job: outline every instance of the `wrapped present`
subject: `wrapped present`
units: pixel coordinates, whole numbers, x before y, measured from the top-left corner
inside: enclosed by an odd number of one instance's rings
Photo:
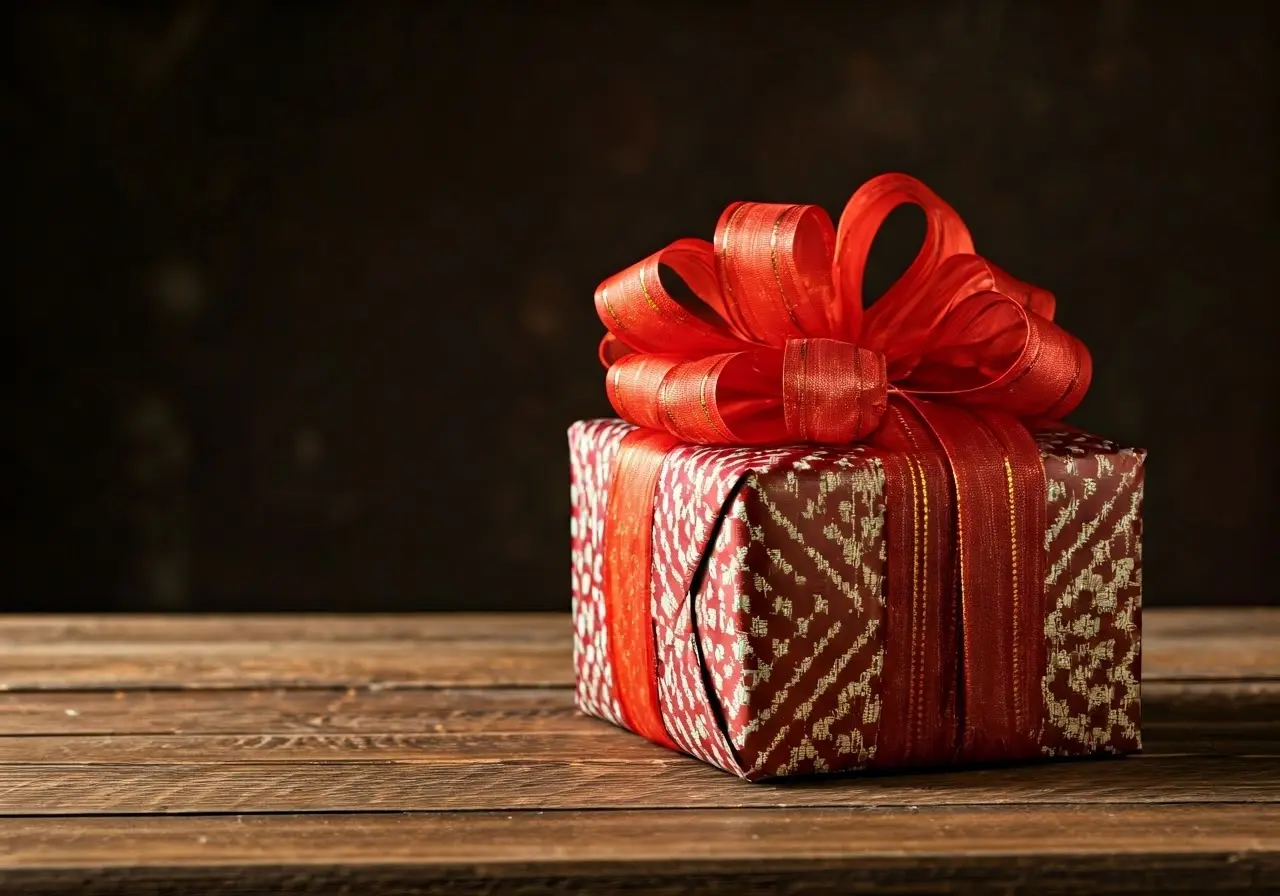
[[[601,284],[595,302],[609,332],[601,346],[609,398],[622,419],[581,422],[570,429],[576,696],[580,709],[749,779],[856,769],[960,764],[1139,750],[1142,453],[1078,431],[1061,422],[1088,389],[1092,365],[1084,345],[1054,323],[1053,295],[1015,279],[977,254],[957,213],[914,178],[890,174],[863,185],[847,206],[838,229],[815,207],[740,203],[724,212],[713,243],[683,239]],[[885,215],[906,201],[925,209],[926,243],[905,275],[863,314],[860,284],[870,244]],[[660,275],[664,265],[684,280],[695,298],[677,300]]]
[[[751,779],[873,766],[945,764],[959,759],[960,635],[956,602],[924,598],[928,576],[954,577],[952,560],[920,534],[925,514],[945,514],[948,504],[920,489],[901,504],[886,505],[886,465],[910,461],[869,447],[761,449],[685,446],[669,451],[657,487],[650,572],[658,699],[664,729],[679,749]],[[1029,711],[1036,736],[1002,758],[1135,751],[1139,746],[1142,453],[1078,433],[1048,430],[1036,433],[1045,480],[1044,590],[1025,633],[1036,686]],[[583,712],[626,726],[610,650],[603,579],[604,535],[610,483],[621,443],[635,428],[617,419],[576,423],[571,430],[576,700]],[[898,603],[887,584],[894,574],[922,587]],[[890,567],[890,555],[900,549],[912,568]],[[918,464],[941,467],[939,458],[920,455]]]

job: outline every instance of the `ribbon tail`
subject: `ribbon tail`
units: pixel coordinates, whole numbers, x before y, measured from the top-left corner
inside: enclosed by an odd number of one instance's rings
[[[918,401],[914,403],[942,446],[952,473],[955,490],[956,579],[959,591],[961,660],[961,760],[972,763],[1033,754],[1038,750],[1043,710],[1039,684],[1045,665],[1043,580],[1046,486],[1038,449],[1029,431],[1013,417],[997,412],[968,410],[954,406]]]
[[[652,741],[678,751],[663,725],[659,695],[651,593],[653,526],[655,492],[666,453],[678,442],[671,434],[638,428],[623,438],[610,485],[603,539],[603,582],[609,658],[622,715],[628,728]]]
[[[954,535],[954,512],[950,469],[935,436],[906,400],[894,395],[874,439],[885,478],[885,535],[888,549],[884,597],[886,617],[882,708],[874,764],[883,769],[907,765],[941,765],[953,762],[958,749],[957,660],[959,653],[955,591],[955,556],[950,548]]]

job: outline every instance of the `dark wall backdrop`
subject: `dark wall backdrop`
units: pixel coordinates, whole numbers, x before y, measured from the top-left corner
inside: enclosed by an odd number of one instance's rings
[[[1276,41],[1266,4],[951,1],[931,3],[286,4],[8,5],[0,112],[6,149],[12,447],[2,478],[10,515],[5,608],[29,610],[564,608],[568,600],[566,426],[577,417],[606,414],[591,293],[600,279],[679,235],[710,235],[720,209],[736,198],[821,203],[835,214],[864,178],[894,168],[919,175],[964,214],[984,255],[1058,294],[1061,319],[1093,349],[1096,383],[1074,422],[1150,449],[1146,561],[1149,604],[1268,601],[1277,539],[1275,449],[1277,192]],[[921,224],[906,213],[877,245],[874,278],[882,287],[908,261]]]

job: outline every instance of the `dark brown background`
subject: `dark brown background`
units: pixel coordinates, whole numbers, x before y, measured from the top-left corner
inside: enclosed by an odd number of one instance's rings
[[[1059,295],[1061,320],[1093,349],[1097,379],[1076,423],[1151,449],[1147,507],[1148,603],[1267,601],[1277,532],[1273,441],[1277,224],[1276,43],[1266,4],[948,2],[933,3],[575,4],[166,4],[114,7],[49,3],[7,7],[0,114],[8,152],[9,284],[16,386],[9,394],[17,458],[3,467],[12,532],[4,540],[8,609],[279,609],[560,608],[568,603],[566,424],[608,411],[593,350],[601,331],[590,297],[598,280],[679,235],[709,235],[723,205],[740,198],[821,203],[835,214],[862,179],[892,168],[920,175],[966,216],[982,253]],[[875,282],[882,286],[908,259],[921,225],[906,213],[877,248]]]

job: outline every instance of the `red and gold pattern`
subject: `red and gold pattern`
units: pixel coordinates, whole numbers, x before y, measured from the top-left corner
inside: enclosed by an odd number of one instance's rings
[[[1046,616],[1044,628],[1048,657],[1042,683],[1045,706],[1042,752],[1046,755],[1082,755],[1094,752],[1126,753],[1140,750],[1140,623],[1141,619],[1143,452],[1077,433],[1045,433],[1039,439],[1046,474],[1049,525],[1046,534]]]
[[[653,532],[652,593],[659,697],[664,728],[679,749],[749,780],[877,766],[878,750],[897,733],[882,724],[887,704],[911,702],[884,677],[890,631],[918,629],[917,608],[886,606],[885,580],[892,535],[886,520],[884,453],[870,447],[748,449],[685,445],[670,450],[659,474]],[[1034,749],[1007,758],[1139,750],[1139,727],[1142,453],[1082,434],[1048,430],[1036,434],[1047,487],[1043,638],[1047,663],[1038,673],[1043,697]],[[571,428],[573,578],[577,703],[584,712],[624,725],[610,660],[603,583],[604,516],[618,447],[633,427],[620,421],[588,421]],[[893,711],[893,726],[941,727],[941,719],[920,718],[923,706],[953,700],[956,680],[943,675],[930,697]],[[941,760],[927,752],[919,760],[928,765]],[[935,624],[949,625],[943,608]]]

